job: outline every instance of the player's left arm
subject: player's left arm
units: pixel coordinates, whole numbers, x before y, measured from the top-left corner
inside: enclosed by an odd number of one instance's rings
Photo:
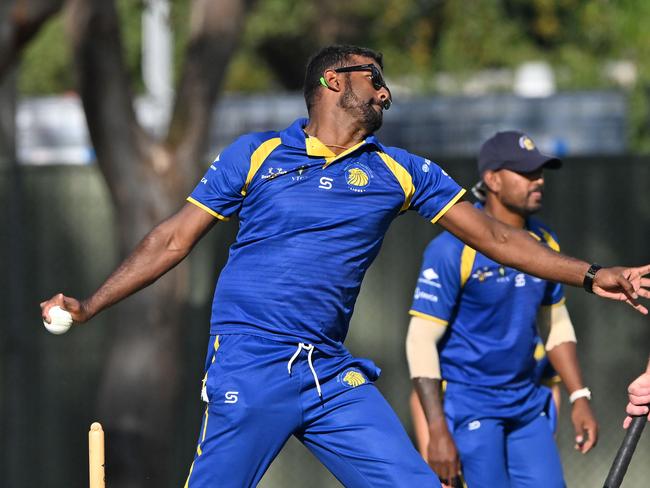
[[[575,331],[565,304],[562,286],[558,284],[548,282],[544,302],[553,304],[541,306],[537,318],[537,323],[540,335],[545,344],[546,354],[553,368],[560,377],[566,388],[569,395],[571,407],[571,418],[575,432],[575,448],[583,453],[587,452],[596,445],[598,438],[598,425],[590,405],[590,391],[585,388],[577,356]]]
[[[565,342],[554,347],[547,352],[550,362],[559,374],[569,393],[583,391],[584,385],[580,368],[577,357],[575,342]],[[595,446],[598,440],[598,424],[592,411],[589,399],[585,396],[573,400],[571,407],[571,418],[575,432],[575,448],[584,454]]]
[[[425,461],[427,457],[429,438],[428,424],[422,405],[415,389],[412,389],[409,399],[409,403],[413,428],[414,430],[416,448]]]
[[[477,209],[467,201],[460,201],[452,206],[438,221],[443,227],[464,242],[497,262],[547,280],[563,283],[574,286],[581,286],[590,267],[589,263],[551,250],[540,244],[524,230],[514,228],[499,222]],[[628,303],[640,313],[648,314],[648,309],[637,301],[639,297],[650,298],[650,279],[644,276],[650,272],[650,264],[641,267],[627,268],[618,266],[599,269],[593,279],[593,292],[599,296]]]

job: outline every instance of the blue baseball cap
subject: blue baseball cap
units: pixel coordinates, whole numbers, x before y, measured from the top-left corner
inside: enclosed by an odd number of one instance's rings
[[[543,167],[547,169],[559,169],[562,165],[562,161],[558,158],[541,153],[528,135],[519,131],[505,131],[497,133],[482,144],[478,157],[478,171],[481,176],[488,170],[506,169],[520,173],[531,173]]]

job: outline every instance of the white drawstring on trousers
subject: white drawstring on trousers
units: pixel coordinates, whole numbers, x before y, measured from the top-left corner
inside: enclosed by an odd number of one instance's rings
[[[287,366],[288,370],[288,374],[291,375],[291,369],[293,364],[295,360],[303,349],[308,352],[307,360],[308,358],[308,364],[314,379],[317,390],[319,397],[322,397],[321,389],[318,377],[313,366],[312,359],[312,354],[315,348],[312,344],[299,343],[297,348],[295,352],[291,358],[288,362]]]

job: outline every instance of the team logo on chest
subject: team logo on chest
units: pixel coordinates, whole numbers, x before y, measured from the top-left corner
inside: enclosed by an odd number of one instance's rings
[[[374,176],[371,170],[366,166],[360,163],[356,162],[345,167],[344,172],[345,179],[349,189],[355,192],[362,193],[366,191],[371,181]]]

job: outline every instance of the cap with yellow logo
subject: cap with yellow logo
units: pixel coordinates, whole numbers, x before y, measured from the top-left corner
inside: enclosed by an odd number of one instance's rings
[[[523,132],[517,131],[500,131],[483,143],[480,149],[478,159],[478,170],[481,175],[488,170],[508,169],[520,173],[528,173],[533,172],[543,167],[547,169],[559,169],[562,165],[561,159],[544,154],[540,152],[531,138]]]

